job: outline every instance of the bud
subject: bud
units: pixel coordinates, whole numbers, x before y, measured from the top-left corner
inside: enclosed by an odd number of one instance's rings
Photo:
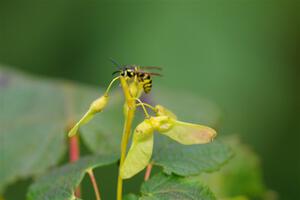
[[[77,134],[79,127],[87,123],[93,118],[95,114],[102,111],[107,104],[108,102],[108,95],[105,95],[101,97],[92,102],[89,109],[85,114],[75,125],[69,132],[68,135],[70,137],[75,136],[73,135]]]
[[[143,89],[142,90],[142,86],[138,81],[134,81],[130,83],[129,86],[129,90],[132,97],[133,98],[139,98],[141,96]]]
[[[101,112],[103,109],[107,104],[109,99],[108,95],[103,95],[103,96],[99,98],[92,102],[92,104],[91,104],[89,109],[91,113],[94,113]]]

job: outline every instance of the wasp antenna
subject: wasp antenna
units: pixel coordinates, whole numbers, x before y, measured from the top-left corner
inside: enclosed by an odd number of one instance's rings
[[[114,59],[110,57],[109,59],[112,63],[114,65],[119,68],[121,67],[121,64]]]
[[[121,72],[121,70],[116,70],[118,71],[115,71],[111,74],[114,75],[117,73]]]

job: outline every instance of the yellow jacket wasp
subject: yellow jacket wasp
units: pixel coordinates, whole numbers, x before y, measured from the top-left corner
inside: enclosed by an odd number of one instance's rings
[[[152,80],[151,76],[162,76],[161,74],[152,72],[147,72],[143,70],[149,70],[153,69],[158,70],[162,70],[162,68],[155,66],[146,66],[128,65],[118,65],[119,68],[120,69],[114,72],[113,71],[113,75],[119,72],[120,76],[130,79],[136,79],[143,87],[143,89],[145,93],[149,93],[151,91],[152,85]]]

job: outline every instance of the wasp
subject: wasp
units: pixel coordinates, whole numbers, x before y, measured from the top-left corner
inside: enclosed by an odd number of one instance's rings
[[[120,73],[120,76],[133,80],[136,79],[142,86],[145,93],[149,93],[151,91],[152,87],[152,77],[150,76],[161,76],[161,74],[152,72],[147,72],[143,70],[150,70],[152,69],[161,70],[162,68],[155,66],[147,66],[127,65],[118,65],[120,69],[114,72],[113,71],[113,75],[117,73]]]

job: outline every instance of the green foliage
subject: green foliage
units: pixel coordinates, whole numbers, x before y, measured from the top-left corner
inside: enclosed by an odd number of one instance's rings
[[[210,186],[218,198],[223,198],[227,197],[234,198],[242,198],[241,196],[245,196],[243,198],[256,199],[265,199],[266,193],[266,187],[263,181],[260,163],[258,156],[246,145],[241,143],[236,137],[230,137],[225,140],[234,150],[235,154],[228,164],[223,167],[218,173],[214,173],[204,174],[200,177]]]
[[[3,78],[5,82],[0,86],[1,102],[0,122],[1,130],[0,134],[1,138],[0,153],[1,151],[0,180],[0,193],[3,193],[6,186],[19,178],[24,178],[39,174],[51,166],[55,166],[66,150],[66,145],[65,141],[66,135],[66,130],[71,122],[77,120],[87,108],[91,101],[102,93],[93,88],[75,84],[69,82],[54,80],[45,80],[26,75],[18,72],[0,68],[0,74]],[[92,125],[93,128],[101,127],[101,124],[97,123]],[[111,148],[110,143],[106,143],[107,153]]]
[[[84,158],[74,164],[68,164],[45,173],[48,168],[56,165],[65,152],[67,131],[74,122],[82,117],[83,113],[88,109],[91,102],[104,94],[101,90],[60,80],[45,80],[0,68],[0,77],[6,77],[0,86],[2,108],[0,114],[1,140],[0,150],[1,154],[0,177],[0,195],[8,185],[21,178],[40,176],[30,188],[28,195],[28,200],[43,199],[75,199],[74,190],[79,184],[88,169],[113,163],[117,160],[116,156],[103,156]],[[233,155],[232,150],[218,139],[210,144],[192,145],[186,146],[178,143],[163,135],[155,134],[153,153],[151,163],[162,167],[165,174],[159,173],[143,184],[140,197],[132,194],[125,197],[129,200],[140,199],[144,200],[189,199],[215,199],[213,194],[203,182],[210,186],[217,197],[242,199],[247,197],[252,198],[262,198],[266,190],[262,178],[257,157],[245,147],[235,142],[230,142],[230,146],[235,150],[236,154],[233,161],[221,168]],[[110,101],[104,111],[100,115],[95,115],[93,120],[79,129],[80,135],[86,145],[93,153],[108,154],[116,155],[119,151],[121,137],[123,117],[123,99],[118,91],[110,94]],[[219,118],[219,111],[214,105],[193,95],[186,94],[179,96],[173,91],[160,89],[149,100],[167,105],[184,121],[203,122],[207,125],[217,126]],[[202,172],[212,172],[221,169],[220,173],[204,174]],[[179,177],[176,175],[185,176],[192,176],[201,174],[201,178],[195,177]],[[141,117],[136,117],[135,125],[141,121]],[[188,104],[187,109],[184,108],[183,104]],[[243,159],[247,156],[247,162]]]
[[[143,184],[141,188],[141,200],[197,200],[215,200],[215,197],[208,187],[200,183],[199,181],[192,178],[183,178],[175,176],[169,176],[161,173],[154,176],[148,181]]]
[[[217,139],[212,143],[208,144],[185,146],[177,143],[164,136],[157,135],[155,139],[155,144],[153,156],[153,163],[160,166],[163,166],[165,172],[170,173],[172,172],[184,176],[195,175],[199,174],[203,172],[211,172],[217,170],[227,161],[231,158],[232,152],[229,147],[225,145]]]
[[[81,159],[75,163],[65,165],[54,170],[48,173],[40,178],[30,187],[27,200],[49,200],[47,199],[56,200],[75,200],[74,192],[77,186],[79,185],[87,171],[87,170],[111,164],[117,161],[117,156],[99,156],[95,157],[86,157]]]
[[[139,198],[137,195],[133,194],[128,194],[124,196],[123,199],[126,200],[138,200]]]

